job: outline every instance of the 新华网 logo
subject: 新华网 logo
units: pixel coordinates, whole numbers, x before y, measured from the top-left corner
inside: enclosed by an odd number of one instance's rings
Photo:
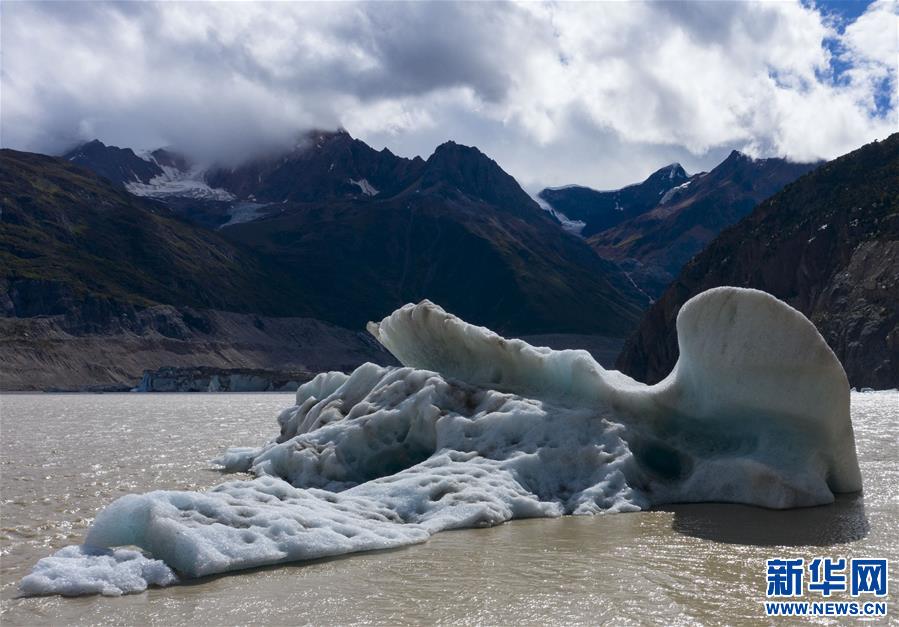
[[[884,599],[888,593],[888,560],[884,558],[839,558],[817,557],[807,561],[803,558],[776,558],[767,560],[766,597],[796,598],[803,597],[806,593],[826,599],[822,601],[765,601],[766,615],[805,616],[886,616],[887,604]],[[835,594],[849,596],[852,600],[833,600]]]

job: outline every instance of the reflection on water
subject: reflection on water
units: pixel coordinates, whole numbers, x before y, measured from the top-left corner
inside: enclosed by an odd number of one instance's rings
[[[440,533],[425,543],[403,549],[244,572],[119,598],[16,598],[16,583],[38,559],[65,545],[80,542],[96,511],[123,493],[163,489],[202,489],[223,480],[207,463],[229,445],[256,445],[276,431],[274,416],[292,400],[290,394],[168,395],[13,395],[0,398],[2,498],[0,502],[0,599],[3,625],[61,624],[222,625],[256,623],[327,625],[357,623],[384,624],[478,623],[495,624],[733,624],[762,622],[766,559],[773,557],[886,557],[899,563],[899,394],[852,394],[853,414],[865,494],[842,496],[831,506],[784,511],[720,504],[681,505],[633,514],[518,521],[494,528]],[[891,569],[891,590],[897,590],[896,569]]]
[[[865,511],[863,493],[838,495],[834,503],[830,505],[789,510],[772,510],[749,506],[711,503],[666,506],[660,509],[674,514],[672,527],[675,532],[702,539],[731,544],[742,544],[758,546],[827,546],[858,541],[868,534],[870,527]]]

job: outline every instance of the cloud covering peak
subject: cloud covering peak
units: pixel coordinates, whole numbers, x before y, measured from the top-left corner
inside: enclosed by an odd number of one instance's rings
[[[830,158],[897,130],[897,15],[894,1],[878,0],[852,21],[800,2],[616,3],[511,4],[507,3],[4,3],[2,30],[2,145],[56,154],[87,138],[138,148],[172,145],[201,160],[218,160],[292,143],[302,129],[342,127],[378,148],[387,146],[402,155],[428,154],[447,138],[478,146],[529,187],[576,182],[597,186],[615,186],[641,179],[661,164],[678,160],[691,171],[710,167],[734,147],[757,156],[782,155],[798,160]]]

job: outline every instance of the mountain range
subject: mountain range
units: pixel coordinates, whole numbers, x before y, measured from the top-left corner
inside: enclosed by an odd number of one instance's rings
[[[617,190],[601,191],[578,185],[568,185],[561,187],[543,189],[537,196],[546,202],[556,211],[570,219],[581,223],[580,234],[589,237],[645,213],[660,204],[663,196],[669,191],[677,188],[691,179],[680,164],[674,163],[663,167],[653,173],[643,181]]]
[[[657,302],[649,309],[636,333],[630,337],[616,365],[620,370],[641,380],[655,383],[668,374],[678,358],[675,322],[678,310],[689,298],[711,287],[729,285],[762,289],[794,306],[812,320],[842,363],[853,386],[891,389],[899,386],[899,132],[882,141],[875,142],[821,166],[760,204],[751,214],[726,230],[687,264]]]
[[[566,218],[583,222],[582,234],[601,257],[615,261],[644,293],[654,300],[661,294],[687,261],[700,251],[722,230],[750,213],[755,206],[801,176],[817,167],[820,163],[795,163],[779,158],[755,159],[734,150],[724,161],[710,171],[689,175],[680,164],[674,163],[658,170],[642,182],[618,190],[600,191],[578,186],[542,190],[538,196]]]
[[[474,321],[507,333],[594,333],[623,336],[634,327],[646,302],[616,265],[597,256],[583,240],[558,229],[558,222],[538,205],[498,164],[476,149],[446,141],[426,160],[401,158],[386,150],[376,151],[347,133],[315,131],[302,136],[291,151],[253,160],[238,167],[197,170],[185,158],[183,170],[145,179],[133,164],[136,153],[92,142],[62,157],[102,175],[104,171],[133,173],[132,179],[108,180],[132,193],[160,201],[171,214],[200,226],[214,226],[225,241],[243,251],[252,251],[260,265],[280,270],[278,285],[289,286],[302,296],[302,313],[355,329],[407,302],[429,298]],[[205,185],[210,191],[206,198],[178,196],[169,192],[171,179],[194,180],[191,191]],[[107,165],[121,156],[126,160],[118,169]],[[155,165],[158,152],[146,156]]]
[[[65,380],[70,388],[96,381],[122,383],[140,378],[144,368],[206,365],[257,368],[273,367],[272,347],[257,331],[276,327],[302,361],[285,359],[283,349],[276,351],[285,368],[304,370],[391,359],[368,338],[359,338],[366,321],[380,318],[407,302],[428,298],[472,320],[511,335],[579,333],[623,338],[636,324],[646,302],[614,263],[599,258],[583,239],[569,234],[493,161],[476,149],[447,141],[427,159],[406,159],[372,149],[342,131],[307,135],[293,151],[230,169],[200,167],[171,150],[140,153],[92,141],[59,158],[4,149],[0,154],[2,209],[0,216],[0,302],[3,357],[18,368],[3,370],[5,389]],[[340,359],[327,357],[341,340],[347,345]],[[246,345],[225,348],[230,338],[246,338]],[[317,352],[319,335],[327,340]],[[196,362],[184,357],[195,351]]]
[[[535,202],[501,166],[475,148],[446,141],[426,159],[400,157],[385,149],[379,151],[341,131],[312,131],[297,137],[292,147],[228,166],[195,163],[172,147],[143,152],[90,141],[57,158],[3,149],[0,156],[3,211],[0,215],[0,312],[0,335],[13,339],[0,347],[20,362],[15,373],[5,372],[0,387],[14,388],[29,380],[50,381],[63,363],[71,387],[95,381],[136,381],[143,368],[183,367],[286,368],[296,371],[350,367],[365,360],[387,363],[391,359],[360,331],[366,321],[380,318],[402,304],[428,298],[464,318],[511,336],[525,336],[557,347],[590,346],[607,360],[637,327],[643,312],[690,259],[722,231],[750,213],[763,198],[806,181],[819,164],[798,164],[779,159],[753,159],[736,151],[708,173],[689,175],[678,163],[663,167],[640,183],[606,193],[577,186],[543,190]],[[638,376],[656,377],[666,366],[623,357],[622,366]],[[649,350],[655,334],[645,331],[658,303],[639,329],[650,343],[637,350],[637,335],[629,339],[629,355]]]
[[[58,158],[3,149],[0,153],[0,187],[3,193],[3,211],[0,226],[0,252],[7,289],[6,307],[17,316],[51,315],[70,312],[74,304],[98,298],[141,306],[161,303],[273,315],[306,314],[311,312],[287,279],[287,275],[253,253],[239,248],[214,231],[198,228],[177,218],[163,205],[137,197],[89,171]]]

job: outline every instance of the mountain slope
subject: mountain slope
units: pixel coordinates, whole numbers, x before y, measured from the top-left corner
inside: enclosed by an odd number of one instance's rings
[[[603,258],[615,261],[641,291],[651,298],[658,298],[684,264],[697,253],[723,229],[733,224],[751,211],[754,206],[817,165],[790,163],[783,159],[753,159],[734,150],[724,161],[709,172],[689,176],[679,164],[672,164],[659,169],[642,182],[614,191],[600,191],[578,186],[544,189],[537,195],[555,211],[584,224],[580,232]]]
[[[318,202],[350,198],[365,199],[384,193],[388,195],[398,192],[418,175],[425,164],[421,158],[407,159],[394,155],[387,149],[376,151],[360,140],[352,138],[345,130],[335,132],[315,131],[302,135],[292,151],[254,160],[235,168],[214,168],[206,173],[206,180],[213,187],[225,189],[241,199],[267,203],[296,202]]]
[[[680,306],[696,293],[724,284],[762,289],[791,304],[812,320],[843,363],[852,385],[882,388],[899,386],[899,133],[883,141],[873,143],[824,165],[790,185],[757,207],[749,216],[720,235],[687,265],[646,315],[636,333],[629,338],[616,367],[643,381],[656,382],[669,373],[678,356],[675,321]]]
[[[303,275],[285,275],[256,254],[240,249],[217,234],[170,217],[165,206],[138,198],[83,168],[57,158],[2,149],[0,161],[0,390],[95,389],[128,389],[136,385],[144,370],[169,366],[314,371],[336,369],[350,370],[367,361],[392,364],[392,358],[361,330],[352,331],[301,316],[312,309],[299,291]]]
[[[680,164],[674,163],[659,169],[642,182],[618,190],[602,191],[575,185],[558,188],[546,188],[537,195],[549,204],[553,209],[562,213],[569,219],[581,221],[585,223],[581,233],[585,238],[617,225],[622,222],[640,215],[656,206],[663,195],[669,190],[686,182],[689,178]]]
[[[75,302],[111,300],[143,306],[159,303],[261,313],[299,313],[304,307],[293,286],[281,290],[272,284],[272,270],[254,255],[241,250],[214,233],[184,223],[167,215],[166,207],[137,198],[84,169],[57,158],[3,149],[0,153],[0,191],[3,203],[0,219],[0,255],[2,274],[12,313],[21,316],[62,313]]]
[[[77,147],[62,156],[64,160],[85,167],[118,186],[123,186],[127,183],[148,183],[155,177],[163,174],[163,170],[158,164],[140,157],[129,148],[121,148],[113,146],[107,146],[96,139]]]
[[[292,149],[250,159],[235,167],[201,166],[172,150],[160,149],[139,156],[131,150],[105,145],[98,140],[88,141],[63,157],[98,174],[138,196],[152,198],[164,203],[174,214],[198,225],[213,229],[281,212],[281,204],[288,202],[323,202],[347,199],[366,200],[380,193],[392,196],[415,179],[424,167],[424,160],[396,157],[388,149],[377,151],[341,130],[336,132],[313,131],[300,135]]]
[[[203,367],[226,371],[238,368],[311,373],[332,370],[350,371],[368,361],[385,365],[395,363],[392,357],[364,331],[352,331],[309,318],[271,317],[210,310],[198,310],[161,305],[142,308],[107,302],[104,308],[92,307],[89,302],[79,307],[69,307],[64,314],[23,317],[0,317],[0,390],[83,390],[100,389],[125,390],[133,388],[146,371],[169,367]]]
[[[397,194],[307,203],[286,203],[280,214],[223,229],[222,233],[231,240],[276,260],[285,270],[306,269],[311,291],[337,323],[354,327],[408,302],[427,298],[478,323],[509,333],[577,332],[622,335],[634,326],[644,302],[614,265],[600,259],[583,241],[566,233],[498,165],[476,149],[449,143],[440,146],[421,168],[418,177],[395,187],[401,189]]]
[[[692,177],[685,183],[666,192],[654,208],[591,237],[588,241],[601,256],[619,262],[630,274],[634,281],[652,296],[658,297],[689,259],[699,252],[723,229],[735,223],[750,212],[756,205],[813,168],[818,164],[798,164],[775,158],[755,160],[734,150],[724,161],[708,173]]]
[[[615,265],[600,259],[581,239],[567,234],[495,162],[476,149],[446,142],[428,160],[399,158],[385,150],[378,152],[344,132],[312,134],[311,140],[282,157],[253,161],[235,170],[206,173],[206,182],[237,196],[228,225],[215,234],[169,217],[170,212],[215,224],[216,214],[203,216],[210,204],[189,198],[151,203],[130,195],[66,162],[19,153],[11,161],[38,161],[49,170],[40,175],[66,181],[68,196],[60,197],[45,184],[27,185],[27,175],[3,183],[24,204],[8,215],[42,233],[43,241],[34,248],[54,252],[53,256],[25,251],[9,238],[4,246],[19,277],[29,269],[29,275],[118,299],[269,314],[308,316],[356,329],[406,303],[429,298],[477,322],[507,333],[589,333],[623,337],[635,326],[646,303]],[[66,225],[79,221],[86,223],[75,242]],[[253,214],[244,222],[234,219],[234,206]],[[33,202],[45,210],[30,216],[26,206]],[[107,204],[117,211],[101,211]]]
[[[513,177],[501,169],[498,164],[475,148],[448,141],[438,147],[425,164],[420,173],[420,177],[414,185],[414,192],[433,195],[449,200],[462,200],[469,199],[481,202],[527,221],[545,223],[547,215],[539,206],[519,185]]]

